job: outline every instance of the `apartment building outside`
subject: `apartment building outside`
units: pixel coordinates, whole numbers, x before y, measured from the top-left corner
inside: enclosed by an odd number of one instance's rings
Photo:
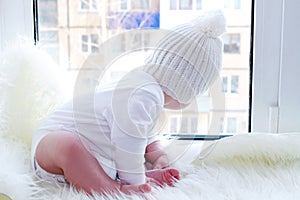
[[[107,70],[103,80],[107,81],[116,80],[126,73],[129,68],[125,68],[124,62],[132,66],[142,64],[142,56],[147,54],[147,48],[143,49],[151,40],[151,32],[146,31],[141,34],[131,30],[141,29],[157,31],[170,28],[178,24],[183,23],[200,15],[207,10],[219,8],[223,10],[227,20],[227,32],[223,36],[224,46],[223,67],[219,81],[221,85],[217,91],[218,95],[213,95],[213,91],[209,91],[197,99],[197,109],[188,109],[183,112],[169,111],[164,112],[164,133],[180,133],[184,134],[197,133],[203,134],[212,133],[243,133],[248,132],[249,104],[249,68],[251,0],[132,0],[39,0],[40,26],[40,46],[46,49],[60,65],[66,68],[72,73],[76,73],[82,66],[87,64],[86,60],[93,56],[97,63],[105,62],[105,57],[101,56],[104,51],[117,55],[127,55],[119,58],[111,68]],[[99,83],[91,79],[86,81],[87,86]],[[135,54],[127,53],[136,47],[140,49]],[[225,98],[221,102],[217,102],[220,96]],[[103,49],[103,43],[111,45]],[[121,34],[129,32],[133,34]],[[92,73],[93,66],[90,67]]]

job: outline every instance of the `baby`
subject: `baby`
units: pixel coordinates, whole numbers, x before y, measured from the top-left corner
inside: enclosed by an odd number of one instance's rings
[[[153,185],[163,187],[167,185],[172,186],[175,180],[179,180],[179,171],[171,167],[167,155],[163,150],[155,136],[159,131],[156,125],[164,108],[169,109],[182,109],[189,105],[198,95],[206,91],[218,76],[222,59],[222,43],[219,37],[225,30],[225,20],[222,13],[210,13],[180,26],[176,27],[162,39],[151,55],[147,59],[144,67],[129,72],[117,85],[105,87],[96,90],[93,95],[84,95],[76,97],[63,105],[48,116],[35,133],[32,145],[32,158],[34,170],[37,176],[43,180],[54,181],[65,184],[70,184],[76,188],[81,189],[91,194],[95,192],[101,193],[119,190],[126,193],[135,192],[150,192]],[[145,169],[145,161],[151,163],[153,169]]]

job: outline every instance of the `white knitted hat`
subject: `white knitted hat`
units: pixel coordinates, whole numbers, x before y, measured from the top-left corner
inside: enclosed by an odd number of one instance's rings
[[[188,23],[175,27],[165,36],[161,39],[154,51],[146,60],[143,70],[153,76],[161,86],[164,92],[165,92],[173,98],[184,104],[188,104],[198,95],[206,91],[215,80],[219,74],[221,68],[223,45],[221,40],[219,37],[225,30],[225,19],[222,12],[209,12]]]

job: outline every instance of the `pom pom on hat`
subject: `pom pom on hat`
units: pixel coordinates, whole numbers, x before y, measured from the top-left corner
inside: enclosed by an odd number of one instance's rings
[[[190,103],[200,94],[206,91],[218,76],[221,68],[223,45],[219,36],[225,32],[225,18],[222,12],[213,11],[205,14],[188,23],[180,25],[175,27],[161,39],[151,55],[146,59],[145,64],[144,71],[153,76],[161,86],[164,92],[181,103],[186,104]]]
[[[226,29],[226,25],[225,18],[222,12],[220,11],[212,11],[210,12],[209,12],[202,17],[200,17],[192,21],[191,22],[191,23],[195,28],[196,31],[199,31],[200,35],[202,32],[202,34],[213,37],[217,37],[224,33]]]

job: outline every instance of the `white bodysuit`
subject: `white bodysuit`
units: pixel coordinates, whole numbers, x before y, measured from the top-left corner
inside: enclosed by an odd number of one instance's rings
[[[161,88],[152,76],[140,70],[135,70],[124,77],[117,85],[100,88],[92,94],[83,95],[68,102],[48,116],[36,132],[33,140],[32,149],[32,158],[34,159],[36,147],[42,138],[48,134],[55,131],[62,130],[68,131],[79,135],[86,146],[96,158],[107,174],[114,180],[117,172],[122,183],[131,184],[142,184],[146,181],[144,164],[145,160],[144,157],[146,146],[154,141],[155,133],[156,135],[155,126],[157,121],[161,114],[164,102],[164,96]]]

